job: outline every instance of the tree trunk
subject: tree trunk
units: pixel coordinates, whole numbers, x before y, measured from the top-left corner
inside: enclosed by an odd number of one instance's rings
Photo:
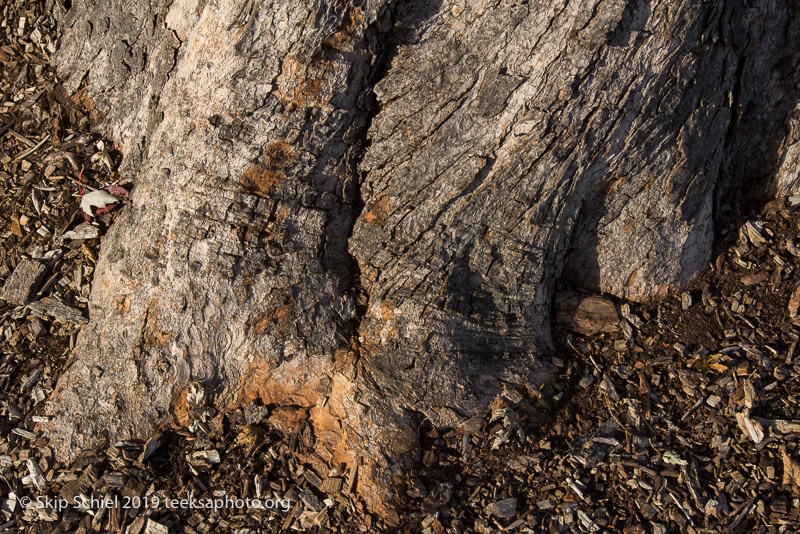
[[[49,409],[58,418],[47,430],[61,457],[68,458],[103,434],[113,439],[150,434],[161,426],[191,423],[185,393],[193,380],[203,384],[220,412],[260,399],[314,430],[316,454],[329,463],[366,459],[358,487],[374,511],[391,515],[391,489],[414,459],[417,413],[437,425],[468,430],[494,400],[536,390],[552,376],[550,318],[555,286],[562,274],[572,285],[641,302],[683,287],[710,262],[715,213],[746,197],[797,192],[800,7],[790,0],[703,3],[650,0],[572,2],[432,0],[239,0],[235,3],[200,0],[73,1],[70,9],[56,9],[64,36],[55,63],[69,91],[83,91],[103,119],[100,126],[125,155],[120,173],[135,183],[131,202],[104,240],[90,301],[90,316]]]

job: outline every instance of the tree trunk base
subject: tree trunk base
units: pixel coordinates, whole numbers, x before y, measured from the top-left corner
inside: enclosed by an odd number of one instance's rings
[[[762,191],[797,192],[798,180],[790,165],[797,152],[798,52],[799,8],[786,0],[743,13],[737,4],[604,1],[581,5],[369,0],[351,3],[243,1],[219,5],[202,0],[99,2],[77,0],[57,13],[64,37],[55,61],[68,91],[86,90],[85,101],[104,117],[101,127],[125,155],[120,175],[135,182],[131,202],[104,240],[90,301],[90,316],[48,410],[57,420],[45,429],[61,458],[69,459],[102,435],[114,440],[191,424],[198,408],[186,403],[190,384],[199,382],[219,414],[257,400],[273,408],[273,423],[286,429],[311,428],[317,457],[328,464],[365,462],[357,486],[372,510],[392,518],[392,497],[413,464],[417,441],[413,420],[420,413],[434,425],[468,432],[498,398],[519,399],[552,378],[550,323],[555,284],[563,275],[576,286],[641,302],[683,287],[709,264],[716,211],[754,178]]]

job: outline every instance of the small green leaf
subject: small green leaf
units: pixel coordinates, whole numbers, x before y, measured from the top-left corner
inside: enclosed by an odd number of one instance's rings
[[[676,465],[687,465],[688,462],[682,458],[680,456],[677,452],[671,450],[667,450],[662,456],[662,460],[666,463]]]

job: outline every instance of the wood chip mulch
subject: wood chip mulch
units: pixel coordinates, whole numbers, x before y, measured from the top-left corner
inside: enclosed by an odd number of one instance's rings
[[[225,415],[225,433],[210,436],[202,423],[140,441],[104,443],[67,466],[58,463],[35,427],[48,419],[40,413],[88,316],[87,303],[97,252],[115,211],[84,222],[79,206],[80,194],[120,183],[115,170],[120,156],[109,143],[90,131],[88,113],[60,92],[48,60],[55,49],[56,27],[40,1],[5,2],[0,30],[0,234],[0,532],[246,533],[291,531],[308,532],[538,533],[613,532],[636,533],[797,532],[800,524],[800,349],[800,198],[774,200],[755,216],[739,217],[731,206],[722,207],[731,223],[720,235],[721,250],[707,273],[683,294],[649,306],[606,300],[592,303],[610,323],[596,327],[592,336],[576,334],[573,322],[556,329],[558,379],[530,399],[510,393],[471,437],[419,421],[420,462],[402,487],[401,526],[391,528],[369,513],[355,491],[358,468],[299,461],[309,456],[307,435],[281,436],[268,422],[270,408],[256,405]],[[237,504],[236,499],[258,499],[261,508]]]

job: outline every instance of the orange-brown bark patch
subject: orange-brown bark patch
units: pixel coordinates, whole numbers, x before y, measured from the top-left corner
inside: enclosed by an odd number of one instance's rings
[[[243,187],[253,193],[263,197],[269,197],[275,192],[280,184],[283,180],[283,176],[277,172],[267,169],[262,166],[257,164],[247,169],[242,176],[240,181]]]
[[[292,57],[287,57],[283,63],[283,69],[277,81],[278,97],[290,113],[309,106],[320,107],[327,103],[322,98],[325,81],[329,76],[328,71],[333,65],[331,61],[316,61],[309,63],[302,62]]]
[[[346,51],[353,39],[355,30],[359,24],[363,22],[363,15],[361,10],[351,5],[347,10],[343,19],[340,29],[325,40],[324,44],[338,50]]]
[[[181,427],[189,426],[192,422],[189,416],[190,411],[187,399],[188,386],[178,389],[173,392],[172,400],[170,406],[170,413],[172,414],[175,425]]]
[[[285,178],[284,170],[291,162],[294,156],[291,146],[282,141],[277,141],[267,145],[259,162],[247,169],[240,178],[240,182],[243,187],[253,193],[263,197],[268,197],[273,195]]]
[[[89,115],[91,122],[96,123],[102,122],[104,115],[96,108],[92,98],[89,96],[85,82],[71,97],[72,102],[78,106]]]
[[[291,146],[282,141],[275,141],[266,146],[262,159],[262,163],[267,167],[271,169],[276,170],[283,168],[289,164],[294,157],[294,153]]]
[[[268,330],[270,326],[274,326],[274,332],[276,336],[282,336],[287,334],[293,322],[292,320],[295,308],[294,301],[269,310],[265,313],[256,318],[253,324],[254,331],[256,335],[262,335]]]
[[[117,311],[122,315],[126,315],[130,310],[130,298],[127,296],[120,296],[117,301]]]
[[[382,226],[388,218],[388,216],[391,212],[391,202],[389,197],[383,196],[370,206],[364,216],[365,221],[370,224],[376,226]]]
[[[301,432],[309,416],[308,410],[300,406],[280,406],[273,409],[268,419],[269,423],[281,432],[288,435]]]
[[[316,390],[321,378],[325,375],[325,370],[314,364],[313,360],[306,365],[297,365],[288,370],[281,368],[277,369],[264,358],[257,356],[251,362],[247,371],[241,378],[239,386],[228,404],[219,408],[226,410],[231,410],[244,406],[257,399],[264,404],[312,406],[319,401],[320,395]]]
[[[294,303],[290,303],[276,308],[273,313],[273,317],[276,327],[276,333],[279,335],[285,335],[288,331],[292,323],[292,319],[294,310]]]
[[[262,315],[255,320],[254,326],[255,334],[259,335],[263,334],[271,323],[271,316],[267,315]]]
[[[387,300],[382,303],[381,304],[380,312],[383,322],[387,322],[394,317],[394,313],[395,307],[391,301]]]
[[[161,320],[154,308],[155,300],[149,305],[145,315],[145,320],[142,329],[142,340],[147,347],[165,346],[171,341],[171,333],[161,329]]]
[[[635,227],[635,222],[632,218],[628,217],[625,222],[624,229],[624,230],[627,235],[631,235],[634,231]]]
[[[288,435],[302,433],[309,424],[315,438],[314,451],[306,452],[298,451],[298,460],[309,465],[323,478],[332,467],[345,463],[348,469],[354,469],[369,447],[365,438],[388,443],[389,456],[408,454],[415,441],[400,429],[390,428],[378,430],[379,435],[361,436],[355,430],[364,412],[362,405],[353,402],[355,385],[344,373],[327,371],[324,362],[311,359],[307,366],[300,366],[288,372],[283,368],[276,369],[260,358],[255,358],[228,405],[219,407],[225,411],[246,405],[258,398],[265,405],[275,405],[266,421],[281,432]],[[391,496],[385,485],[379,485],[380,473],[373,465],[361,464],[358,470],[358,488],[371,510],[392,523],[398,520],[391,503]],[[185,389],[180,391],[173,403],[173,413],[180,414],[185,410]],[[330,377],[329,386],[322,388],[322,380]]]

